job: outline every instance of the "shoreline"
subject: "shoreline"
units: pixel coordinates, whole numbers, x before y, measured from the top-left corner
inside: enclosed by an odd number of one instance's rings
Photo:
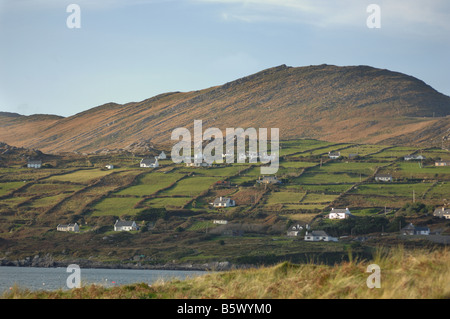
[[[113,269],[158,270],[191,271],[226,271],[236,269],[243,269],[257,267],[254,265],[240,265],[232,264],[227,261],[217,262],[210,262],[201,264],[187,263],[175,264],[177,263],[155,264],[144,264],[140,262],[134,263],[120,263],[116,262],[112,263],[107,263],[98,261],[94,261],[86,259],[77,259],[60,261],[56,261],[52,259],[42,258],[32,258],[27,258],[19,260],[0,259],[0,267],[20,267],[43,268],[65,268],[72,264],[77,264],[80,268],[91,269]]]

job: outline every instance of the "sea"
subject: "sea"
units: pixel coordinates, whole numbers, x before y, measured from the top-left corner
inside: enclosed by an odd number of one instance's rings
[[[138,283],[144,283],[151,284],[157,281],[169,281],[175,279],[182,280],[209,273],[207,271],[173,270],[153,270],[131,269],[107,269],[89,268],[85,269],[81,268],[79,274],[81,285],[87,285],[91,284],[102,285],[106,287],[112,287],[120,285]],[[0,266],[0,294],[11,289],[16,285],[20,288],[33,291],[44,290],[48,291],[61,289],[64,290],[70,289],[67,281],[72,282],[69,277],[75,272],[64,267],[55,268]]]

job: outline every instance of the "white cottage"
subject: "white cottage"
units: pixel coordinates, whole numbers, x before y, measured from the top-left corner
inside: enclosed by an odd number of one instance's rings
[[[70,232],[79,232],[79,227],[77,223],[73,224],[59,224],[57,227],[57,231]]]
[[[27,167],[30,168],[41,168],[42,164],[42,161],[40,160],[28,160]]]
[[[331,241],[336,242],[339,240],[335,237],[329,236],[325,231],[321,230],[315,230],[317,231],[306,232],[304,239],[306,241]]]
[[[234,200],[231,199],[226,197],[218,197],[220,198],[216,198],[213,203],[212,203],[214,207],[232,207],[236,205]]]
[[[353,216],[351,213],[348,208],[342,209],[338,209],[332,208],[332,209],[328,216],[330,220],[331,219],[346,219]]]
[[[138,230],[138,226],[136,225],[135,221],[128,221],[116,220],[116,222],[114,225],[114,231],[127,231]]]
[[[152,158],[145,158],[141,160],[140,165],[141,168],[154,168],[159,167],[159,165],[158,158],[156,157]]]

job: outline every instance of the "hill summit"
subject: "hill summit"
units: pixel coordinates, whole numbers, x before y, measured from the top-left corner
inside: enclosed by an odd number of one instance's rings
[[[10,113],[0,113],[0,141],[20,147],[37,148],[46,152],[76,151],[93,152],[102,149],[121,149],[135,143],[170,143],[171,132],[178,127],[193,128],[194,120],[202,120],[204,129],[214,127],[224,130],[228,127],[280,128],[280,139],[311,138],[337,142],[378,143],[401,145],[414,145],[437,146],[450,131],[450,97],[440,93],[419,79],[400,73],[368,66],[338,66],[324,65],[298,67],[278,66],[217,86],[197,91],[164,93],[142,101],[124,104],[108,103],[65,118],[47,115],[24,116]]]

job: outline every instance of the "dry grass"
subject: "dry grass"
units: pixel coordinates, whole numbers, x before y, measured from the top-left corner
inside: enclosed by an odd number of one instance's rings
[[[39,292],[35,293],[15,287],[1,297],[5,298],[62,298],[87,299],[100,298],[106,299],[149,298],[167,298],[171,299],[186,298],[197,298],[218,299],[222,298],[259,299],[341,299],[348,298],[371,299],[425,299],[450,298],[450,252],[447,248],[430,251],[420,250],[406,251],[400,247],[388,252],[380,248],[372,261],[350,261],[333,266],[319,265],[312,263],[296,265],[287,262],[271,267],[213,273],[186,280],[176,280],[168,282],[159,281],[150,286],[142,283],[111,288],[92,285],[69,291]],[[368,264],[378,264],[381,270],[381,288],[367,288],[366,280],[371,274],[366,272]]]

